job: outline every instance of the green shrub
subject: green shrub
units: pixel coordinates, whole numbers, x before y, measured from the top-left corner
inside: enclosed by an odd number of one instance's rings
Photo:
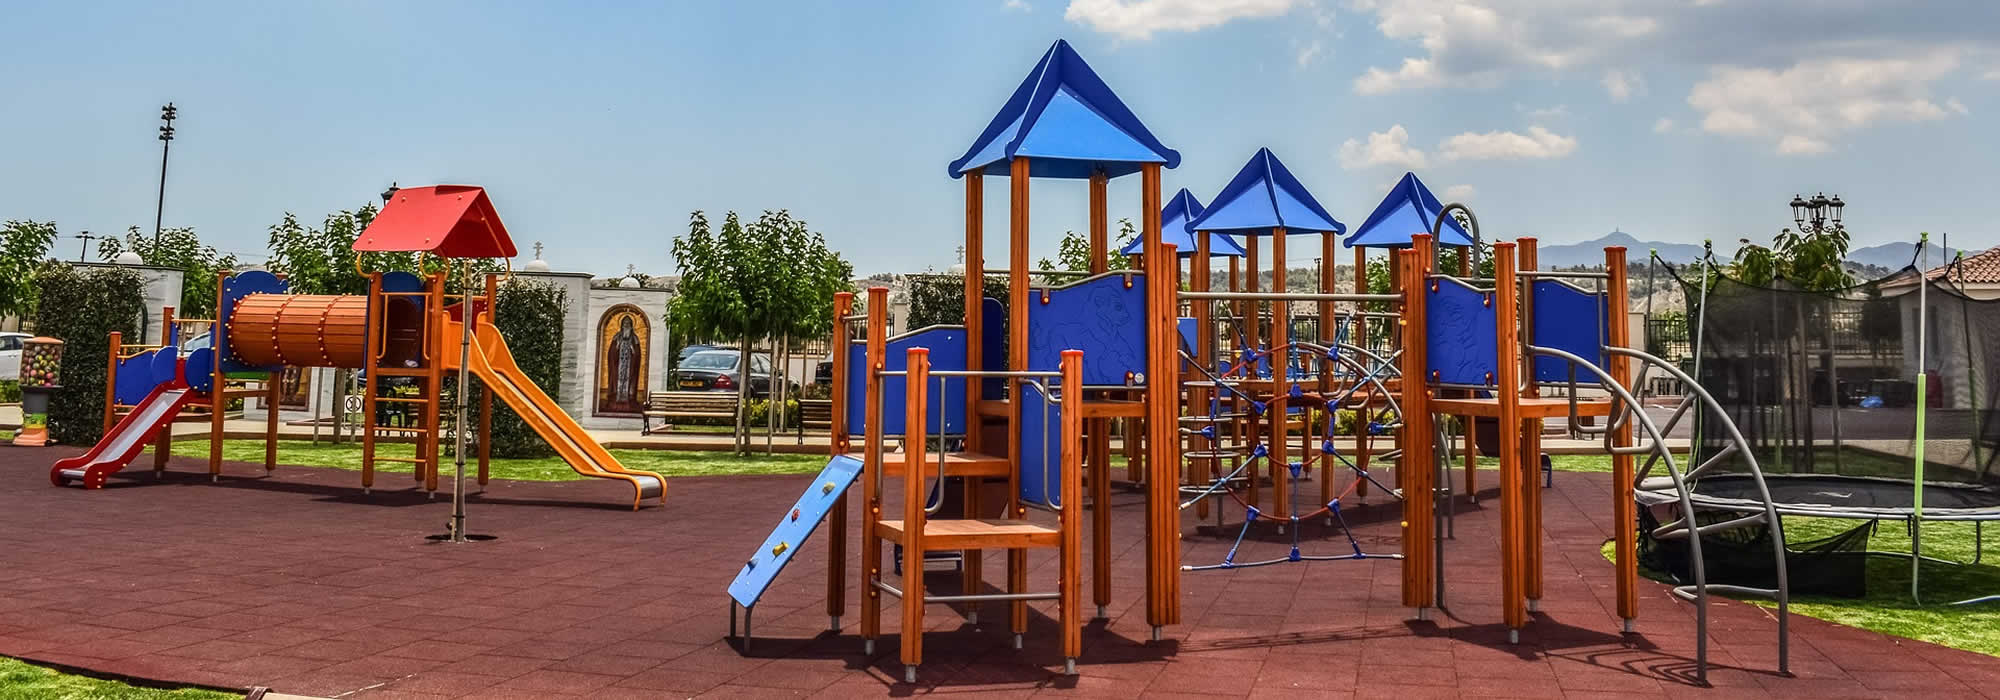
[[[136,271],[123,268],[79,268],[51,261],[38,272],[39,299],[36,327],[39,334],[65,341],[60,377],[63,388],[51,399],[49,429],[52,438],[63,444],[92,444],[101,437],[106,368],[110,333],[119,332],[134,338],[139,321],[146,313],[142,290],[144,281]]]
[[[563,289],[554,285],[516,278],[498,287],[494,322],[522,371],[553,400],[559,401],[565,314],[569,302]],[[540,457],[554,454],[554,450],[508,407],[496,401],[491,430],[492,454],[497,457]]]

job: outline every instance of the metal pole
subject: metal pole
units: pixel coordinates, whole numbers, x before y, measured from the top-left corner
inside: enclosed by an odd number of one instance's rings
[[[171,102],[162,109],[162,119],[165,123],[160,129],[159,139],[163,144],[160,179],[156,204],[155,239],[156,243],[161,233],[161,226],[163,215],[165,181],[171,142],[174,136],[173,122],[177,117],[177,108]]]
[[[1914,470],[1913,483],[1913,504],[1911,526],[1912,549],[1911,568],[1911,600],[1920,604],[1921,526],[1923,511],[1927,396],[1928,375],[1927,368],[1927,344],[1928,322],[1927,289],[1928,232],[1919,235],[1919,290],[1917,315],[1919,329],[1917,354],[1916,417],[1913,451]]]
[[[454,427],[454,452],[455,474],[453,489],[453,511],[450,532],[452,543],[466,543],[464,493],[463,482],[465,473],[467,437],[466,427],[470,378],[469,361],[473,324],[478,322],[471,293],[472,278],[470,264],[468,259],[461,266],[462,281],[461,312],[461,348]]]

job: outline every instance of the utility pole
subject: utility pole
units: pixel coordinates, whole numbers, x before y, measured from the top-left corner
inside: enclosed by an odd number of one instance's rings
[[[158,198],[156,204],[155,241],[160,237],[164,203],[164,191],[170,146],[175,134],[173,123],[177,117],[177,107],[171,102],[161,108],[161,119],[163,123],[159,128],[158,140],[163,144],[161,169]]]
[[[84,262],[87,254],[90,240],[102,237],[92,235],[89,231],[85,230],[73,237],[81,240],[79,253],[78,262]]]

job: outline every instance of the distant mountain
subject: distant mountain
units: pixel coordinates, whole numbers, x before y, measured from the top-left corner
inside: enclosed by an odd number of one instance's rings
[[[1924,266],[1922,261],[1915,260],[1916,252],[1916,242],[1893,242],[1869,247],[1850,250],[1848,258],[1850,262],[1895,270],[1914,264],[1920,267]],[[1928,267],[1935,267],[1948,263],[1958,251],[1934,243],[1929,246],[1928,256]]]
[[[1599,239],[1570,244],[1540,246],[1538,254],[1541,265],[1546,268],[1602,265],[1604,258],[1603,249],[1610,246],[1625,246],[1628,262],[1634,265],[1644,264],[1650,251],[1657,250],[1662,259],[1675,263],[1695,262],[1703,256],[1702,245],[1643,241],[1626,232],[1615,230]]]
[[[1594,240],[1571,244],[1542,246],[1539,251],[1540,262],[1545,267],[1593,266],[1603,264],[1603,248],[1615,245],[1627,247],[1629,262],[1634,265],[1643,264],[1650,250],[1657,250],[1661,258],[1671,263],[1691,263],[1701,259],[1703,251],[1702,245],[1641,240],[1626,232],[1615,230],[1609,234]],[[1916,243],[1912,242],[1893,242],[1851,250],[1848,258],[1850,263],[1896,270],[1913,263]],[[1933,267],[1947,263],[1957,251],[1933,243],[1929,252],[1929,265]],[[1725,246],[1719,240],[1715,252],[1717,259],[1726,262],[1735,254],[1739,242],[1732,240]]]

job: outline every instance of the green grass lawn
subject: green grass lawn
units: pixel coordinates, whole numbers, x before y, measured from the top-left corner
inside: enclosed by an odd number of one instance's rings
[[[657,472],[670,477],[740,474],[778,474],[815,473],[826,465],[826,455],[799,454],[753,455],[740,458],[725,452],[702,452],[612,449],[610,453],[629,469]],[[315,445],[306,441],[280,440],[277,459],[279,465],[333,468],[360,470],[361,446],[357,443]],[[493,458],[489,470],[492,478],[531,481],[566,481],[584,479],[557,456],[541,458]],[[224,460],[263,463],[265,446],[261,440],[226,440],[223,449]],[[377,455],[406,458],[414,455],[414,445],[403,443],[378,444]],[[205,455],[206,441],[184,441],[175,444],[175,453],[183,455]],[[407,463],[380,461],[375,465],[379,473],[410,473],[413,466]],[[443,458],[446,472],[452,468],[448,445]],[[468,460],[468,473],[476,469],[476,461]]]
[[[170,690],[138,687],[119,682],[63,673],[10,658],[0,656],[0,700],[220,700],[240,697],[242,695],[188,688]]]

